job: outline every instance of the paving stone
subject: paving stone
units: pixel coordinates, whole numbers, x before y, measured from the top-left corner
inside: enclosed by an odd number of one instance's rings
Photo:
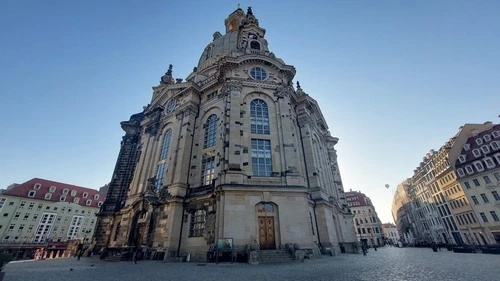
[[[208,281],[233,281],[278,280],[301,281],[313,280],[318,281],[343,280],[365,281],[384,280],[416,280],[420,281],[429,280],[446,280],[463,281],[468,280],[495,281],[499,280],[500,272],[500,255],[474,254],[465,254],[442,251],[436,253],[426,248],[394,248],[386,247],[374,252],[372,248],[366,256],[360,255],[344,254],[332,257],[324,256],[319,259],[307,260],[302,263],[252,265],[237,263],[204,264],[190,263],[163,263],[155,261],[140,261],[136,264],[129,262],[107,262],[83,257],[79,262],[75,259],[60,259],[14,263],[10,263],[3,269],[6,273],[3,281],[22,281],[61,280],[82,281],[86,280],[99,281],[165,280]]]

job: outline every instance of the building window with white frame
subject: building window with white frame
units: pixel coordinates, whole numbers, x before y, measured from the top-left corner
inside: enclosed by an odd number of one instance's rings
[[[500,131],[496,130],[498,131],[494,131],[493,130],[492,135],[494,138],[499,138],[500,136]]]
[[[87,198],[88,197],[88,193],[87,192],[83,192],[82,197],[83,198]]]
[[[488,223],[488,220],[484,212],[480,212],[480,215],[483,221],[483,222]]]
[[[63,195],[68,195],[69,191],[70,190],[66,188],[64,189],[63,190]]]
[[[54,192],[55,192],[57,188],[54,186],[50,186],[49,188],[49,192],[53,193]]]
[[[213,175],[215,175],[214,170],[215,172],[215,158],[213,155],[209,155],[205,154],[202,159],[201,166],[202,172],[201,179],[202,185],[210,185],[215,176]]]
[[[464,155],[460,155],[458,158],[458,160],[461,162],[459,163],[464,163],[466,160],[466,156]]]
[[[208,148],[214,146],[215,146],[216,142],[217,128],[217,122],[218,120],[217,115],[213,114],[208,117],[208,118],[204,126],[205,131],[204,132],[204,148]]]
[[[250,113],[251,133],[256,134],[270,134],[269,116],[268,107],[267,103],[261,99],[254,99],[250,104]]]
[[[83,216],[73,216],[71,223],[68,230],[67,236],[68,240],[70,240],[76,238],[78,233],[80,230],[83,220]]]
[[[465,175],[465,174],[462,168],[459,168],[458,167],[457,172],[460,177],[464,177]]]
[[[483,140],[480,138],[476,138],[475,141],[477,145],[482,145],[483,144]]]
[[[46,238],[48,238],[55,219],[56,217],[56,213],[43,213],[39,223],[37,227],[33,241],[34,242],[36,243],[45,241]]]
[[[50,200],[52,195],[51,193],[46,193],[44,197],[46,200]]]
[[[474,172],[474,171],[472,167],[473,166],[468,165],[466,167],[465,165],[465,169],[468,175],[469,174],[473,174]]]
[[[73,196],[73,197],[77,195],[77,191],[76,190],[72,190],[71,192],[71,196]]]
[[[36,191],[34,190],[30,190],[28,193],[28,197],[32,198],[35,197],[36,193]]]
[[[492,158],[491,157],[487,157],[483,159],[485,163],[487,168],[491,168],[495,167],[495,164]]]
[[[479,149],[474,149],[472,150],[473,154],[476,158],[481,156],[481,153]]]
[[[470,149],[470,144],[466,143],[467,144],[464,144],[463,148],[466,152],[467,151]]]
[[[496,158],[497,163],[500,163],[500,153],[498,153],[494,155],[495,160]]]
[[[92,202],[93,201],[89,199],[87,200],[86,201],[86,205],[89,206],[90,206]]]
[[[251,139],[252,147],[252,168],[254,176],[272,176],[272,169],[271,148],[271,144],[270,140],[260,139]]]
[[[99,194],[94,194],[94,200],[99,200],[99,196],[100,198]]]
[[[481,149],[484,154],[486,154],[490,152],[489,146],[485,145],[481,146]]]
[[[100,201],[98,203],[98,207],[101,207],[103,203],[104,202]]]
[[[500,144],[499,146],[498,141],[494,141],[490,143],[491,148],[494,150],[498,150],[500,148]]]
[[[61,203],[62,202],[66,200],[66,195],[61,195],[60,198]]]
[[[78,204],[80,199],[81,198],[76,197],[73,199],[73,203]]]
[[[473,163],[477,171],[481,172],[484,171],[484,167],[482,163],[483,162],[477,161],[476,161]]]

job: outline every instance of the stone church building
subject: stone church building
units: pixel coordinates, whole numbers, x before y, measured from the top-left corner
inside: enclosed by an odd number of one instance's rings
[[[265,32],[249,7],[246,13],[240,7],[225,19],[225,35],[215,32],[211,41],[202,52],[198,65],[186,79],[173,79],[171,65],[158,86],[153,87],[151,103],[142,111],[121,124],[125,133],[106,200],[101,208],[95,238],[95,249],[140,249],[154,256],[159,254],[166,259],[189,255],[192,260],[205,260],[209,252],[224,242],[238,254],[257,248],[261,250],[283,249],[293,245],[311,255],[357,251],[357,242],[352,215],[345,199],[335,148],[338,138],[331,136],[326,122],[316,101],[302,90],[298,82],[295,89],[292,81],[296,72],[294,66],[288,65],[269,50]]]

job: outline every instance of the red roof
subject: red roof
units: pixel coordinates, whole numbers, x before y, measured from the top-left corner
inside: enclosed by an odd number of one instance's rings
[[[82,206],[97,207],[99,202],[104,202],[106,195],[98,192],[98,190],[62,183],[38,178],[34,178],[26,182],[18,185],[6,191],[1,195],[7,195],[26,198],[55,202],[70,202],[75,203],[74,199],[79,198],[78,204]],[[35,191],[34,196],[29,196],[30,191]],[[49,199],[45,199],[46,194],[52,194]],[[84,193],[88,195],[84,198]],[[89,204],[86,203],[90,199]],[[51,191],[52,186],[52,193]]]
[[[348,204],[351,203],[350,206],[354,207],[363,206],[373,206],[369,197],[368,198],[365,194],[358,191],[348,191],[350,192],[345,192],[345,197]]]

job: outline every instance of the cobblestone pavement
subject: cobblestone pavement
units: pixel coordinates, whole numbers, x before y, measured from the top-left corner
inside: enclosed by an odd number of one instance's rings
[[[298,281],[313,280],[317,281],[330,280],[450,280],[458,281],[463,280],[500,280],[500,255],[472,254],[453,253],[445,250],[435,253],[431,249],[386,247],[374,252],[372,248],[367,256],[360,255],[344,254],[335,257],[325,256],[319,259],[307,260],[302,263],[264,265],[232,264],[228,263],[214,264],[180,263],[164,263],[153,261],[139,261],[137,265],[130,262],[106,262],[84,257],[79,262],[75,259],[61,259],[10,263],[3,269],[6,273],[3,281],[12,281],[67,280],[76,281],[91,280],[95,281],[106,280],[126,281],[133,280],[181,280],[192,281],[208,280],[230,281],[285,280]]]

